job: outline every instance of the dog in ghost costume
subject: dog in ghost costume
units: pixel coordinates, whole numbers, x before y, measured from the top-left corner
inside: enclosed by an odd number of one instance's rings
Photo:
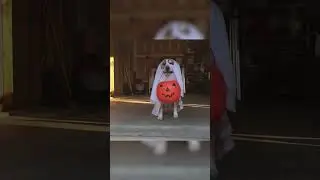
[[[185,86],[185,82],[184,69],[179,67],[181,66],[173,59],[164,59],[159,65],[155,74],[152,87],[150,100],[154,105],[152,112],[153,115],[157,116],[159,120],[163,120],[163,110],[165,105],[160,102],[156,94],[156,88],[160,82],[173,80],[177,81],[181,89],[180,100],[173,104],[173,117],[178,119],[178,112],[183,109],[183,104],[182,99],[186,93]],[[151,148],[152,148],[154,155],[164,155],[167,151],[167,141],[159,140],[151,140],[149,141],[141,141],[141,143]],[[199,141],[187,141],[188,145],[188,149],[192,152],[199,151],[201,146]]]
[[[178,112],[183,108],[183,104],[182,99],[186,93],[185,84],[185,80],[184,69],[179,66],[177,62],[171,59],[164,59],[159,65],[153,78],[153,82],[150,99],[154,106],[152,113],[153,115],[157,116],[159,120],[163,120],[163,110],[164,106],[160,103],[156,95],[156,89],[159,82],[167,80],[177,80],[181,88],[181,98],[179,102],[174,104],[174,109],[173,116],[178,119]],[[171,21],[158,30],[154,38],[156,40],[166,40],[170,39],[185,40],[198,40],[205,39],[204,34],[194,25],[190,23],[182,21]],[[152,140],[148,141],[141,141],[141,143],[147,146],[152,149],[155,155],[164,155],[167,151],[167,141],[155,141]],[[187,141],[189,151],[194,152],[199,151],[201,147],[200,141],[191,141]],[[170,68],[169,71],[165,69],[167,64]],[[170,71],[175,73],[166,73],[166,71],[170,72]],[[163,76],[164,73],[168,76]]]
[[[185,79],[184,72],[183,68],[182,71],[179,64],[173,59],[165,59],[159,64],[154,77],[151,93],[150,100],[153,105],[154,103],[154,109],[153,107],[152,113],[155,117],[156,115],[159,120],[163,120],[163,116],[164,108],[165,104],[160,101],[159,100],[157,96],[157,87],[159,83],[166,81],[176,81],[180,87],[181,91],[180,95],[180,99],[176,102],[173,103],[173,117],[178,119],[178,115],[179,111],[183,109],[183,104],[182,99],[184,96],[186,92],[185,87]]]

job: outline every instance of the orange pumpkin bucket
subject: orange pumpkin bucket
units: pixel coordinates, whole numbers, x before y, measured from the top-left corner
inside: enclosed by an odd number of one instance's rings
[[[157,96],[160,102],[166,104],[171,104],[175,102],[178,102],[180,98],[181,94],[181,87],[180,87],[178,82],[174,80],[172,81],[166,81],[160,82],[157,86]]]

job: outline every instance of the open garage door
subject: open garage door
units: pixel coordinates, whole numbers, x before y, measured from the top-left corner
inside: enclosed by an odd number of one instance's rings
[[[115,74],[121,75],[122,82],[131,83],[126,86],[131,86],[133,91],[128,87],[129,93],[124,92],[123,94],[112,99],[110,105],[110,121],[111,127],[110,132],[113,140],[117,140],[129,138],[137,138],[137,136],[150,137],[162,137],[164,132],[169,138],[186,139],[190,137],[197,139],[204,140],[209,138],[210,131],[210,95],[205,92],[198,91],[205,89],[206,84],[210,88],[208,83],[209,71],[206,71],[206,64],[209,60],[207,54],[204,49],[210,50],[203,47],[207,45],[208,41],[191,41],[163,40],[159,41],[155,40],[137,40],[132,43],[132,55],[121,55],[128,58],[116,59],[116,65],[121,65],[121,67],[116,67],[116,71],[120,69],[123,73],[115,72]],[[149,99],[150,95],[149,90],[153,81],[152,76],[155,69],[164,58],[173,58],[180,62],[185,70],[188,83],[187,86],[187,94],[184,99],[184,108],[179,115],[179,119],[173,120],[170,110],[164,119],[165,124],[150,115],[153,107]],[[137,85],[143,85],[145,90],[138,89]],[[127,52],[127,50],[119,51],[117,52]]]

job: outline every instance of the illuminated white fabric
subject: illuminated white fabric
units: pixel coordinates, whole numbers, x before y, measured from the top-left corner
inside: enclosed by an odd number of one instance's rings
[[[154,79],[151,93],[150,100],[154,105],[152,112],[153,115],[158,116],[161,104],[158,99],[156,92],[157,87],[159,83],[165,81],[176,80],[178,83],[181,89],[181,98],[184,97],[185,91],[186,93],[185,86],[185,81],[184,74],[182,74],[180,66],[177,62],[172,59],[164,59],[158,66]],[[165,64],[170,67],[170,69],[173,73],[169,76],[165,76],[163,67],[162,65],[163,63],[167,63]],[[182,100],[180,100],[178,109],[180,110],[183,108],[182,105]],[[174,64],[171,64],[167,62],[170,60],[174,62]]]
[[[200,40],[205,39],[205,38],[204,34],[200,31],[198,27],[188,22],[184,21],[170,21],[170,22],[166,24],[161,28],[159,29],[154,38],[154,39],[158,40],[171,39],[175,39],[194,40]]]

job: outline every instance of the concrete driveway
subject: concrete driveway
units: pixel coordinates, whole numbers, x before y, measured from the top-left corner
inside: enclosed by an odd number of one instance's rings
[[[106,133],[102,132],[70,130],[55,128],[50,128],[4,125],[0,125],[0,141],[1,145],[0,152],[0,180],[58,180],[56,179],[66,180],[74,179],[79,180],[105,180],[109,178],[109,150],[106,143],[108,137]]]
[[[210,179],[210,142],[203,142],[201,150],[198,152],[190,152],[187,147],[187,143],[183,142],[169,142],[168,146],[168,150],[166,154],[160,156],[154,155],[148,147],[138,142],[111,142],[110,147],[110,166],[111,180],[138,180],[145,179],[160,180],[164,179],[169,180],[193,180],[197,179],[206,180]]]
[[[210,140],[210,113],[209,98],[201,96],[192,96],[184,100],[185,108],[179,113],[179,119],[173,119],[171,115],[166,115],[164,120],[160,121],[151,115],[151,111],[153,106],[149,101],[147,97],[127,97],[112,99],[110,105],[110,128],[111,140],[138,140],[142,138],[165,138],[169,140],[186,140],[191,139],[206,140]]]

